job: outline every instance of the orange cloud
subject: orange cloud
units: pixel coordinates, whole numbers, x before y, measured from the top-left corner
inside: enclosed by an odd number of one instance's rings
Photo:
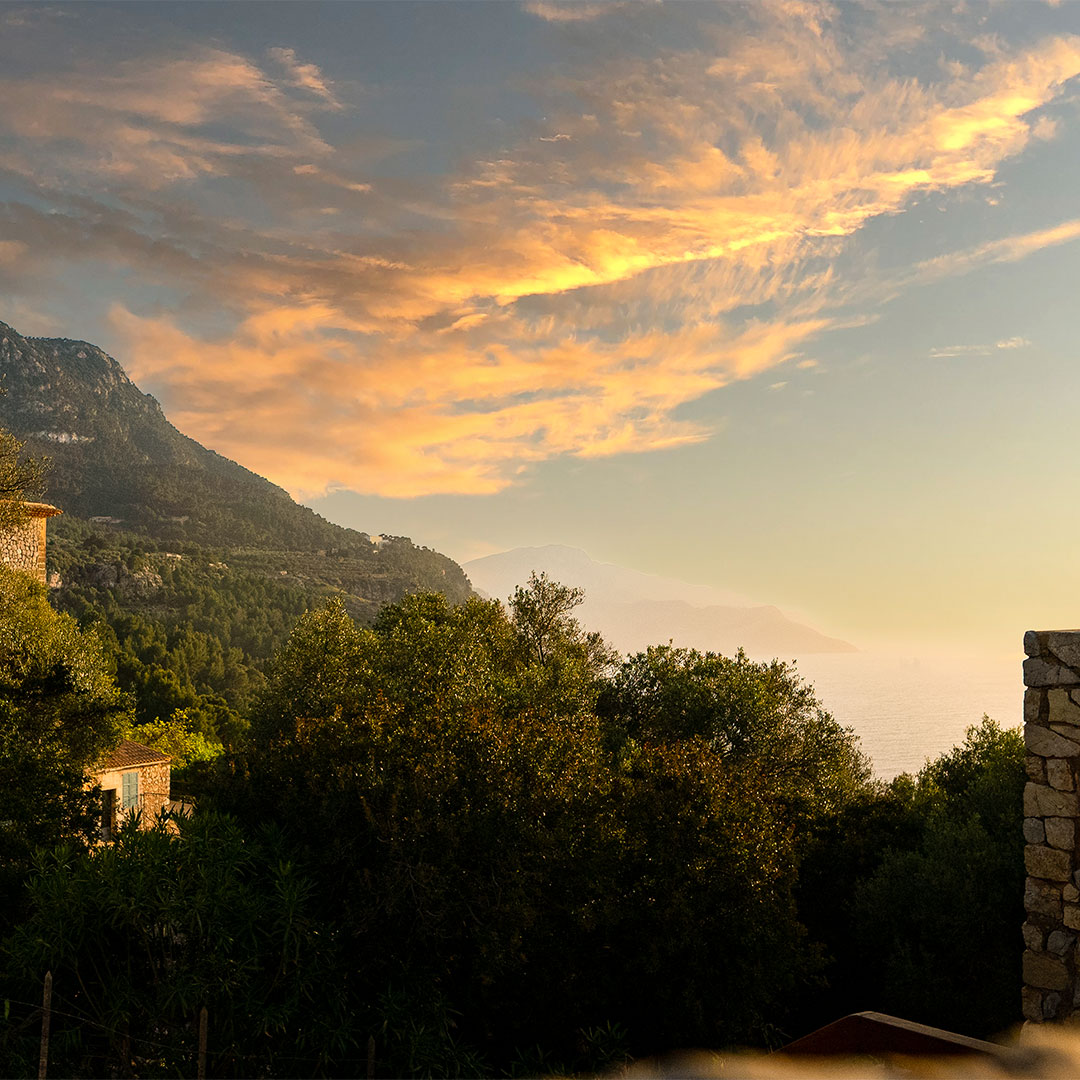
[[[357,343],[345,329],[327,330],[342,321],[323,308],[273,309],[248,319],[228,340],[213,344],[191,337],[166,318],[141,318],[118,306],[111,313],[115,327],[130,341],[130,373],[147,386],[168,386],[172,420],[191,435],[242,461],[258,460],[267,473],[299,495],[320,494],[335,486],[403,497],[438,492],[492,493],[508,485],[524,466],[561,454],[589,457],[663,449],[706,438],[707,428],[672,417],[677,407],[727,383],[773,367],[797,353],[798,345],[826,327],[823,319],[788,325],[754,325],[739,331],[713,324],[694,325],[674,334],[650,331],[612,344],[541,337],[507,315],[499,340],[480,352],[469,343],[470,328],[422,334],[394,347]]]
[[[670,448],[709,437],[709,426],[686,420],[678,410],[732,382],[776,371],[818,335],[866,317],[851,307],[871,292],[865,280],[845,276],[843,259],[872,220],[905,213],[921,196],[965,191],[1000,179],[1001,166],[1057,130],[1041,113],[1080,72],[1080,38],[1065,35],[1015,50],[973,37],[964,43],[979,62],[939,64],[934,78],[901,77],[881,62],[890,49],[920,49],[922,29],[887,7],[879,11],[880,30],[855,43],[838,32],[832,8],[789,3],[717,9],[722,27],[706,22],[698,48],[610,57],[553,75],[536,93],[551,95],[545,118],[436,179],[372,180],[361,148],[334,144],[319,122],[327,113],[355,115],[344,89],[285,45],[271,50],[267,65],[217,47],[29,80],[0,79],[0,131],[12,144],[11,169],[32,180],[59,172],[96,209],[119,197],[128,213],[71,206],[63,223],[26,212],[26,232],[3,242],[24,245],[32,229],[53,238],[58,260],[90,252],[169,283],[190,307],[232,312],[236,325],[220,338],[199,337],[180,316],[137,314],[117,304],[113,324],[128,343],[132,374],[161,396],[173,420],[192,435],[304,495],[339,487],[393,495],[497,491],[536,463],[561,455],[587,457]],[[898,288],[989,261],[1009,260],[1080,235],[1071,223],[928,260],[873,288]],[[536,0],[530,12],[564,24],[559,34],[584,33],[611,5],[553,5]],[[260,213],[225,215],[202,184],[210,176],[258,197]]]

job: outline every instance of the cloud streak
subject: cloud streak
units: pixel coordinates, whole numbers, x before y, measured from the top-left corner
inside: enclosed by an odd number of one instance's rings
[[[1080,72],[1080,38],[1059,35],[1012,49],[970,36],[966,62],[939,63],[929,79],[920,28],[891,10],[854,36],[832,8],[782,5],[707,10],[696,47],[597,53],[593,63],[563,67],[535,88],[545,119],[476,149],[447,174],[395,178],[371,170],[362,130],[350,140],[328,132],[357,108],[320,68],[284,44],[259,61],[221,47],[195,44],[179,55],[138,57],[109,68],[0,80],[9,179],[35,195],[64,192],[47,213],[28,198],[6,208],[0,260],[26,256],[46,271],[50,258],[110,259],[174,291],[188,312],[231,313],[227,333],[198,332],[191,317],[116,304],[111,316],[133,375],[159,394],[180,428],[304,495],[340,488],[400,496],[498,492],[550,458],[658,451],[709,438],[710,424],[687,418],[686,407],[734,382],[778,371],[820,335],[868,316],[856,303],[867,283],[845,276],[845,261],[873,222],[904,215],[917,202],[1000,182],[1001,167],[1056,130],[1043,111]],[[1080,238],[1076,221],[929,258],[888,278],[894,291]],[[587,36],[613,6],[533,3],[528,13]],[[924,73],[920,79],[880,64],[890,45]]]

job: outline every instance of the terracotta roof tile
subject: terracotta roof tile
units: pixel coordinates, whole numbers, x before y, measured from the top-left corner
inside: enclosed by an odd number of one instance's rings
[[[156,764],[162,764],[171,762],[171,757],[158,751],[128,739],[124,739],[98,764],[98,772],[104,772],[143,765]]]

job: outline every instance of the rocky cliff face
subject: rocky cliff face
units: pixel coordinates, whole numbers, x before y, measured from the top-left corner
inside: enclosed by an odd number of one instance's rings
[[[7,395],[2,411],[7,426],[24,438],[35,438],[48,443],[71,444],[93,441],[102,422],[113,428],[140,418],[154,425],[167,424],[154,397],[141,393],[116,360],[89,343],[64,339],[27,339],[0,321],[0,372]],[[110,413],[114,422],[108,424]]]
[[[0,384],[6,391],[0,399],[0,424],[26,443],[28,452],[52,459],[47,498],[69,516],[171,542],[187,541],[216,548],[306,553],[312,559],[333,561],[336,582],[338,562],[347,561],[352,586],[389,600],[410,589],[436,589],[460,600],[471,592],[463,571],[448,558],[401,538],[375,546],[366,534],[339,527],[294,502],[288,493],[260,476],[190,439],[168,422],[155,398],[140,391],[117,361],[92,344],[83,341],[24,337],[8,325],[0,322]],[[321,566],[308,569],[318,580],[326,577]]]

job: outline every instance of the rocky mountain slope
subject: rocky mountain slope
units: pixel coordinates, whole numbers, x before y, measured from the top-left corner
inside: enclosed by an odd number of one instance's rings
[[[90,343],[65,339],[27,338],[0,322],[0,424],[25,441],[28,452],[52,458],[47,497],[68,515],[56,522],[55,533],[61,538],[73,518],[173,545],[185,543],[229,553],[234,564],[242,558],[249,567],[351,595],[354,608],[363,613],[412,589],[438,589],[456,600],[469,595],[469,584],[460,568],[448,558],[403,538],[385,537],[374,543],[367,534],[339,527],[293,501],[288,493],[247,469],[188,438],[169,423],[156,400],[138,389],[117,361]]]

